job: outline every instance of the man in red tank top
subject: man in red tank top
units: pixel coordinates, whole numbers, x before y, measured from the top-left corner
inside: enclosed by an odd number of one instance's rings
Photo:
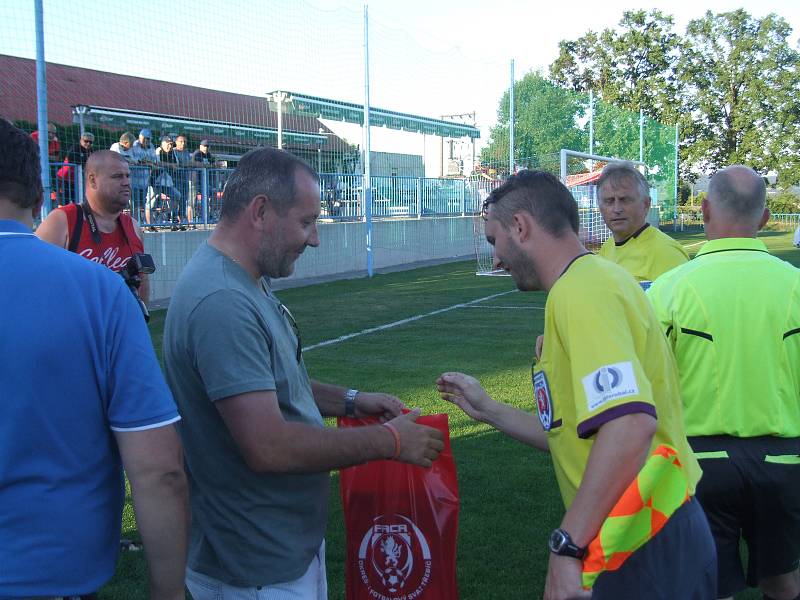
[[[44,240],[77,253],[92,261],[105,265],[115,273],[125,268],[132,255],[144,252],[142,231],[137,222],[122,211],[129,206],[131,192],[130,183],[130,170],[128,164],[120,154],[105,149],[91,154],[86,164],[85,206],[72,204],[60,207],[50,213],[36,231],[36,235]],[[147,275],[142,274],[139,296],[146,304],[149,300],[149,283]],[[81,224],[80,230],[76,232],[76,226]]]

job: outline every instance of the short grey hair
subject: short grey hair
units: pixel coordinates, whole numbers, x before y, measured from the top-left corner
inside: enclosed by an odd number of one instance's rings
[[[243,156],[224,188],[221,215],[223,219],[234,221],[255,196],[263,194],[269,197],[277,213],[284,216],[295,202],[295,177],[297,172],[305,172],[318,182],[319,177],[312,167],[302,159],[286,151],[273,148],[260,148],[251,151]]]
[[[599,191],[604,184],[608,182],[614,185],[618,185],[622,181],[632,181],[635,183],[639,193],[639,199],[643,201],[650,197],[650,186],[646,179],[631,161],[614,161],[608,163],[603,169],[601,175],[596,183],[596,188],[599,196]]]
[[[710,180],[707,195],[708,201],[718,205],[731,217],[738,220],[760,219],[766,204],[766,186],[763,179],[751,168],[741,165],[732,165],[715,173]]]

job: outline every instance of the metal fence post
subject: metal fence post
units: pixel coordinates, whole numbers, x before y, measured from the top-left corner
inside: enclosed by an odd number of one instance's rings
[[[460,194],[461,216],[465,216],[465,207],[466,185],[466,180],[460,180],[462,181]]]
[[[417,178],[416,201],[416,214],[418,219],[421,218],[422,210],[422,204],[423,182],[423,178]]]
[[[203,223],[204,229],[208,229],[208,169],[204,168],[201,171],[201,191],[202,201]]]
[[[84,187],[83,166],[78,164],[75,170],[75,184],[73,187],[73,201],[75,204],[79,204],[83,203],[84,195]]]
[[[52,185],[50,175],[49,152],[47,95],[47,83],[45,58],[44,21],[43,0],[36,0],[34,3],[35,17],[36,67],[37,126],[39,134],[38,142],[40,153],[40,165],[42,188],[44,201],[41,208],[40,214],[41,220],[45,219],[51,208],[52,201],[51,197]]]

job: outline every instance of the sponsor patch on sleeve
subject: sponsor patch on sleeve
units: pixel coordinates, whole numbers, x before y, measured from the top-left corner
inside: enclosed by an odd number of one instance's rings
[[[603,366],[586,376],[582,380],[587,399],[587,405],[590,412],[595,410],[607,403],[621,398],[639,395],[639,389],[632,363],[628,361],[609,365]]]

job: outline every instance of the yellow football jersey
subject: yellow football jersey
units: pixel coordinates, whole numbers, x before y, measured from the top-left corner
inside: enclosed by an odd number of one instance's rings
[[[599,255],[618,264],[634,276],[645,288],[660,275],[686,262],[689,258],[687,253],[681,244],[655,227],[647,225],[622,243],[616,243],[613,237],[606,240],[598,251]]]
[[[562,497],[566,507],[570,505],[581,483],[596,433],[603,424],[626,414],[644,412],[657,418],[657,428],[650,451],[660,444],[668,444],[677,450],[679,459],[686,468],[691,494],[702,473],[690,449],[685,435],[678,377],[674,358],[661,328],[645,295],[629,273],[609,261],[587,254],[576,259],[554,285],[548,296],[545,311],[544,347],[541,359],[534,367],[532,375],[537,414],[546,433]]]

